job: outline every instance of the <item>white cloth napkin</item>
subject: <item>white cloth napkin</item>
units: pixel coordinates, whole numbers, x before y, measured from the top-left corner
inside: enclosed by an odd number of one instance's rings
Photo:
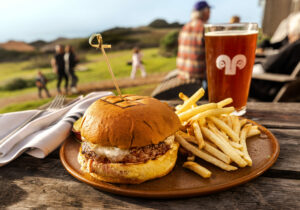
[[[79,97],[77,101],[59,110],[52,112],[46,112],[41,116],[28,124],[13,135],[4,142],[0,144],[0,166],[3,166],[16,158],[26,151],[30,155],[37,158],[43,158],[45,157],[59,146],[66,138],[70,133],[73,122],[83,115],[85,111],[93,102],[102,97],[114,94],[111,92],[105,92],[94,92],[89,94],[84,97]],[[38,110],[29,110],[31,111],[26,111],[10,113],[0,115],[0,139],[1,139],[32,116]]]

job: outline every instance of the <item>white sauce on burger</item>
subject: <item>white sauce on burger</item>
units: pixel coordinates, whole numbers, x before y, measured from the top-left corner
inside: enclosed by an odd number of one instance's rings
[[[115,162],[121,161],[126,155],[130,154],[130,149],[121,149],[117,147],[105,147],[96,145],[89,142],[84,142],[89,146],[91,150],[97,154],[99,156],[103,156],[107,157],[110,161]],[[167,137],[164,141],[167,145],[172,145],[174,141],[175,138],[173,134],[172,136]]]

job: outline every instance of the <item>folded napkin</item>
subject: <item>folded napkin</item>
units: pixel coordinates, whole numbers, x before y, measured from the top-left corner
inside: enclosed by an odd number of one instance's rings
[[[93,102],[102,97],[114,94],[111,92],[93,92],[84,97],[80,96],[75,102],[63,108],[56,111],[48,111],[42,114],[40,117],[29,123],[5,141],[0,144],[0,166],[3,166],[16,158],[25,152],[30,155],[37,158],[43,158],[45,157],[59,146],[67,137],[70,133],[73,124],[78,118],[82,116],[85,111]],[[4,114],[0,115],[0,139],[4,138],[7,135],[13,130],[35,114],[39,110],[32,110],[28,111],[24,111]]]

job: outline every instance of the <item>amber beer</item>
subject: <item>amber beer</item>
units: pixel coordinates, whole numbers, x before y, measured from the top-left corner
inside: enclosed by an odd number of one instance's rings
[[[233,98],[233,106],[239,111],[245,109],[246,107],[250,85],[253,66],[255,57],[255,53],[257,36],[257,30],[234,30],[231,29],[223,31],[217,31],[205,32],[206,63],[207,73],[208,88],[209,102],[217,102],[229,97]]]

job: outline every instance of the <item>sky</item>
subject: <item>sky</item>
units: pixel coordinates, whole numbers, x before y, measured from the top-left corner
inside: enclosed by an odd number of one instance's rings
[[[92,33],[105,30],[116,26],[123,27],[131,27],[147,25],[155,19],[160,18],[167,20],[169,22],[176,22],[185,23],[189,21],[192,9],[197,0],[62,0],[1,0],[0,5],[0,42],[4,42],[10,40],[24,41],[29,42],[39,40],[51,41],[59,37],[75,38],[80,37],[89,37]],[[228,22],[231,16],[236,15],[240,16],[242,22],[256,22],[261,25],[263,10],[263,6],[259,6],[259,0],[208,0],[207,2],[212,5],[210,23],[221,23]]]

